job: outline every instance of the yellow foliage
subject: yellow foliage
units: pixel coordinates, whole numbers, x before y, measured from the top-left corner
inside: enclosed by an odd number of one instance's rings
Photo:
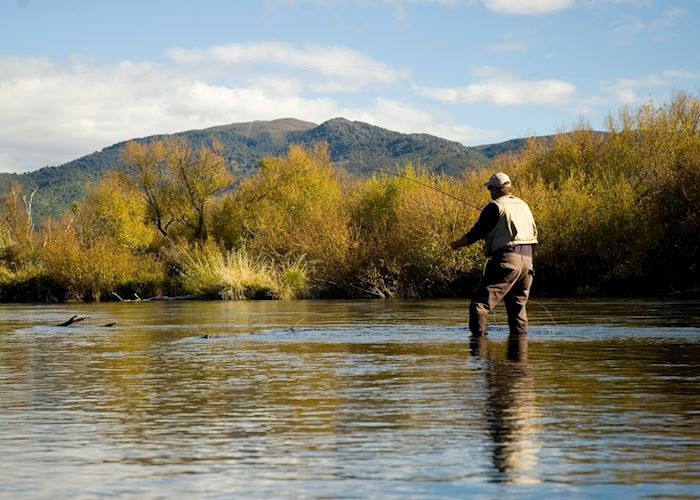
[[[274,265],[262,257],[253,255],[245,249],[241,249],[223,252],[214,245],[206,245],[202,248],[193,248],[186,254],[181,264],[180,279],[183,290],[188,293],[218,297],[228,300],[237,300],[261,298],[293,299],[307,294],[308,288],[308,269],[302,257],[280,265]]]
[[[134,249],[144,249],[152,242],[155,235],[153,231],[146,223],[146,206],[140,195],[121,173],[109,171],[100,181],[89,189],[80,211],[77,223],[80,231],[86,237],[108,237],[118,245],[122,245]]]
[[[239,246],[244,240],[250,251],[271,256],[278,260],[291,256],[306,255],[310,261],[321,264],[339,261],[347,249],[347,213],[343,202],[342,193],[325,145],[319,145],[311,149],[293,145],[285,156],[263,158],[257,173],[243,181],[233,195],[219,205],[212,224],[214,236],[230,247]]]
[[[669,104],[658,106],[649,103],[636,109],[622,108],[617,116],[608,118],[608,134],[602,135],[583,126],[556,138],[553,144],[546,145],[532,141],[520,157],[500,160],[499,168],[517,173],[525,182],[517,186],[530,204],[540,229],[540,244],[537,249],[538,279],[555,289],[577,288],[590,291],[632,289],[642,281],[648,289],[667,286],[697,287],[700,213],[700,196],[695,188],[700,180],[700,99],[678,93]]]
[[[25,262],[31,260],[34,248],[34,225],[32,219],[32,200],[38,188],[28,193],[23,194],[21,186],[15,182],[9,191],[4,195],[0,209],[0,250],[0,258],[7,261],[15,267],[20,266]]]
[[[470,198],[471,184],[456,183],[445,178],[416,172],[411,165],[406,165],[398,176],[383,175],[371,178],[361,184],[349,196],[352,235],[351,272],[348,278],[357,277],[355,287],[378,296],[416,296],[428,293],[449,293],[450,283],[482,260],[476,248],[455,254],[446,243],[462,235],[469,219],[478,213],[472,208],[434,189],[441,190],[465,201]]]
[[[230,185],[233,180],[221,155],[219,145],[205,146],[194,148],[185,139],[177,138],[144,144],[133,141],[127,144],[122,154],[123,161],[135,170],[134,181],[146,203],[148,220],[153,223],[161,235],[168,238],[178,234],[189,234],[195,239],[201,242],[207,239],[207,216],[208,206],[214,195]]]
[[[426,174],[407,164],[398,175],[382,175],[341,183],[324,144],[308,148],[292,145],[285,155],[262,158],[258,172],[243,180],[231,194],[216,197],[231,181],[217,145],[197,149],[182,141],[128,143],[122,158],[134,168],[133,187],[112,173],[91,189],[75,220],[48,224],[42,249],[32,243],[30,218],[18,189],[6,196],[0,239],[4,267],[0,268],[0,279],[14,283],[24,275],[37,283],[38,271],[77,298],[97,299],[103,294],[135,281],[157,283],[167,273],[187,291],[231,298],[286,298],[304,295],[312,288],[325,296],[441,296],[468,293],[478,278],[484,261],[480,243],[454,253],[447,244],[466,233],[480,213],[467,205],[484,206],[490,199],[482,183],[495,171],[507,171],[514,183],[515,194],[529,203],[538,225],[540,243],[535,250],[536,279],[534,291],[604,293],[698,289],[700,275],[700,99],[679,92],[668,104],[624,108],[608,119],[608,133],[595,132],[585,121],[547,141],[531,139],[522,153],[499,156],[487,170],[468,171],[460,179]],[[147,222],[160,233],[164,247],[158,257],[136,250],[157,247]],[[17,253],[20,238],[26,240],[24,254]]]
[[[99,301],[102,295],[116,291],[118,287],[132,285],[156,283],[162,279],[162,266],[150,255],[134,255],[127,248],[116,246],[114,240],[106,236],[99,236],[82,239],[71,220],[64,219],[61,223],[49,222],[45,230],[45,243],[40,252],[40,257],[46,270],[50,273],[50,279],[65,290],[67,297],[80,300],[92,300]]]

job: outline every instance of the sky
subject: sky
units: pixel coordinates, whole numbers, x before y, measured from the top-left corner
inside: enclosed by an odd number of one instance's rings
[[[21,172],[58,165],[127,139],[233,123],[291,117],[318,123],[340,116],[405,133],[428,133],[473,146],[569,129],[582,121],[603,130],[606,117],[625,106],[668,102],[675,91],[700,94],[700,0],[267,0],[260,1],[174,0],[0,0],[0,172]]]

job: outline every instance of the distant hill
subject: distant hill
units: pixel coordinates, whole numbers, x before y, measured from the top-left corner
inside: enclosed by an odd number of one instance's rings
[[[409,161],[420,165],[428,171],[456,176],[465,170],[487,165],[489,161],[485,156],[462,144],[426,134],[403,134],[360,122],[352,121],[341,118],[335,118],[307,131],[290,134],[291,142],[308,145],[321,141],[328,142],[332,160],[354,175],[369,175],[376,168],[391,169],[397,164],[402,165]]]
[[[526,138],[518,138],[498,143],[485,145],[475,146],[474,149],[486,157],[492,159],[501,154],[510,153],[517,153],[521,151],[526,147],[528,139]],[[551,141],[554,136],[541,136],[537,138],[540,140]]]
[[[209,144],[216,138],[223,146],[223,153],[227,161],[236,167],[238,177],[254,172],[262,156],[283,154],[291,143],[311,145],[320,141],[328,142],[332,161],[352,174],[365,176],[371,174],[373,169],[390,169],[410,161],[431,172],[458,175],[466,170],[488,165],[495,154],[522,149],[526,139],[517,139],[498,144],[471,148],[458,143],[427,134],[405,134],[360,122],[339,118],[332,119],[319,125],[291,118],[269,121],[257,121],[219,126],[173,134],[187,138],[194,145]],[[126,169],[120,159],[120,152],[125,146],[126,140],[59,166],[49,167],[23,174],[0,174],[0,193],[6,192],[13,182],[19,182],[27,188],[39,185],[39,191],[34,200],[34,212],[38,221],[47,215],[55,216],[66,210],[84,195],[86,184],[99,179],[107,169]],[[142,142],[168,137],[163,135],[133,139]]]

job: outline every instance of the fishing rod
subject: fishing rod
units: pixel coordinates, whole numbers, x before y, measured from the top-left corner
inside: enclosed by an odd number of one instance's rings
[[[377,168],[368,167],[368,170],[378,172],[411,181],[440,193],[464,204],[481,212],[481,208],[473,204],[455,196],[445,191],[439,189],[429,184],[425,183],[413,178],[409,177],[393,172]]]

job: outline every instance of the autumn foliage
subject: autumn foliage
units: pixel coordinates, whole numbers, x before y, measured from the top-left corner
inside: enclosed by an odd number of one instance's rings
[[[412,297],[468,295],[478,279],[485,260],[479,244],[455,253],[446,244],[462,235],[478,217],[477,207],[489,202],[482,182],[496,169],[510,173],[517,194],[531,205],[541,235],[535,257],[537,276],[533,293],[602,295],[698,292],[700,253],[700,99],[679,92],[668,104],[624,108],[608,119],[605,132],[594,131],[585,121],[547,141],[532,139],[520,154],[499,156],[486,170],[466,172],[459,178],[426,174],[419,165],[404,165],[364,179],[342,177],[332,163],[326,144],[309,148],[293,145],[286,154],[260,159],[260,168],[251,176],[235,181],[216,144],[195,147],[181,140],[129,143],[122,154],[132,173],[109,172],[70,213],[37,229],[31,217],[31,193],[15,187],[3,197],[0,231],[0,300],[100,300],[114,295],[195,294],[224,299],[322,297]]]

